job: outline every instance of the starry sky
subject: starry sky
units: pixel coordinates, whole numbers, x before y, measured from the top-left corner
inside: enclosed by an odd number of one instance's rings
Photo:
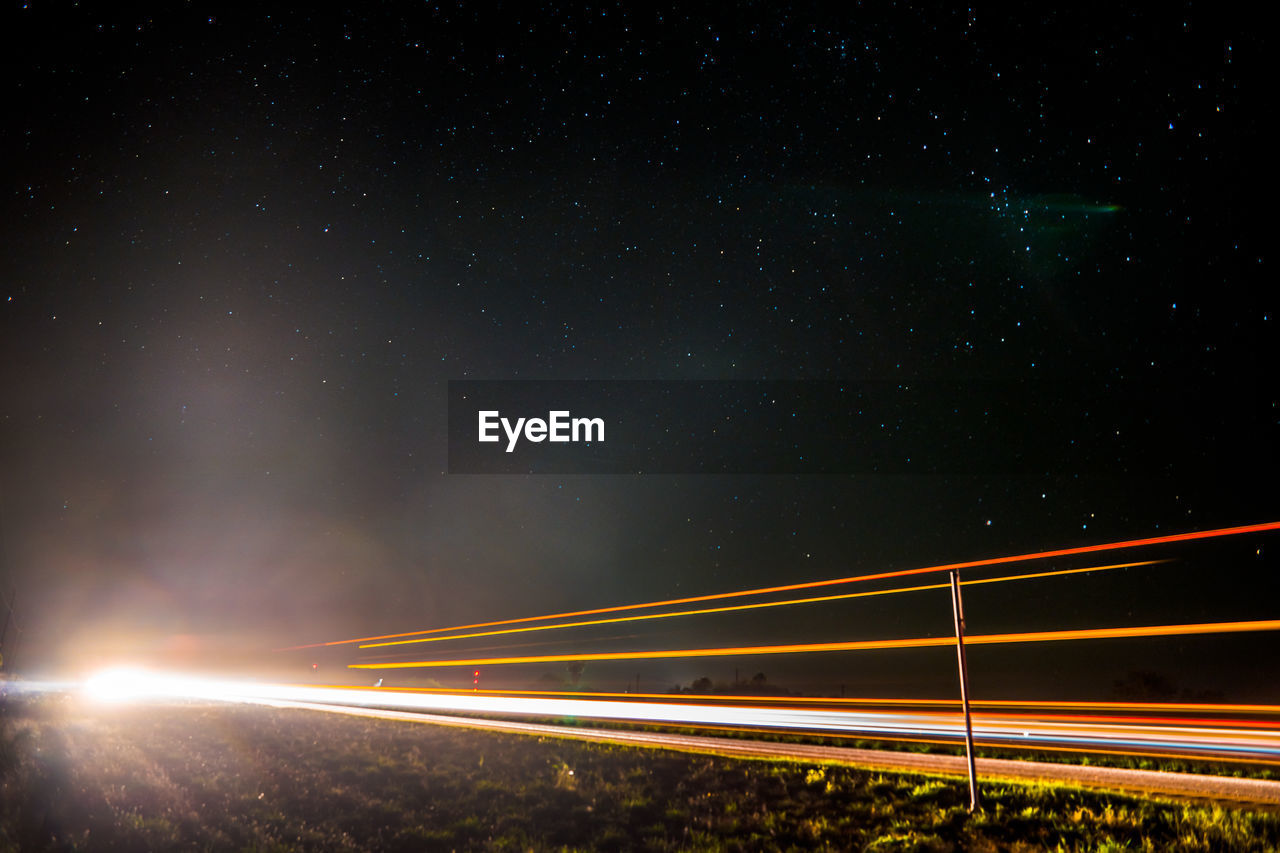
[[[1213,4],[1075,11],[869,6],[828,13],[815,4],[739,3],[731,12],[682,4],[364,4],[345,11],[235,10],[186,1],[139,13],[80,3],[10,4],[4,26],[0,299],[0,581],[18,624],[3,653],[33,671],[117,658],[262,662],[274,647],[1274,520],[1277,410],[1274,278],[1267,253],[1270,203],[1260,27]],[[447,470],[448,381],[486,379],[952,381],[1010,382],[1069,425],[1034,438],[1062,448],[1081,441],[1080,400],[1119,389],[1158,435],[1159,460],[1070,456],[1000,474],[658,475],[464,475]],[[1254,540],[1093,584],[1060,581],[971,604],[972,630],[1058,626],[1265,618],[1275,559]],[[1261,690],[1264,674],[1222,666],[1223,639],[1195,647],[1140,646],[1131,660],[1060,664],[1093,672],[1102,695],[1128,669],[1163,670],[1192,689]],[[761,636],[948,633],[946,598],[736,627]],[[874,692],[882,687],[947,696],[951,660],[928,663],[834,661],[804,678]],[[1048,666],[1019,655],[985,658],[991,691]],[[727,626],[671,628],[666,644],[735,642]],[[646,669],[654,683],[690,680],[704,665]],[[1235,592],[1204,593],[1206,570]],[[634,642],[624,626],[599,641]]]

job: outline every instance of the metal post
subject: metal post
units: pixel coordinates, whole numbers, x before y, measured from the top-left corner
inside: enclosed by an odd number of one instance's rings
[[[970,795],[969,812],[975,812],[980,808],[979,793],[976,774],[970,705],[967,667],[964,643],[964,632],[965,628],[963,608],[960,590],[959,574],[957,570],[950,570],[950,577],[961,694],[965,728],[965,739]]]
[[[12,594],[4,601],[7,607],[7,612],[3,628],[0,632],[0,670],[6,669],[4,656],[3,655],[9,627],[13,620],[14,603],[16,600],[16,586],[14,586]],[[11,652],[9,658],[9,663],[7,667],[9,671],[13,670],[12,662],[15,655]]]
[[[9,626],[12,619],[13,611],[13,604],[16,599],[16,585],[12,595],[3,601],[7,609],[6,617],[3,628],[0,632],[0,649],[2,651]],[[2,592],[0,598],[3,598]]]

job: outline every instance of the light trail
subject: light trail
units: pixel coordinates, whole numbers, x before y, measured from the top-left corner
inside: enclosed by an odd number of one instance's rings
[[[691,649],[545,655],[348,664],[349,669],[369,669],[435,668],[461,666],[473,667],[513,664],[663,659],[790,654],[955,646],[955,637],[946,636],[919,638]],[[1156,637],[1273,631],[1280,630],[1280,620],[1250,621],[1149,626],[975,635],[965,635],[965,645],[985,645],[1101,639]]]
[[[196,699],[276,705],[303,703],[340,708],[372,708],[422,712],[447,712],[545,718],[584,718],[650,724],[756,730],[789,731],[895,740],[940,740],[955,744],[963,731],[959,713],[924,710],[881,710],[752,705],[692,704],[663,701],[614,701],[599,699],[558,699],[510,695],[446,694],[414,692],[390,688],[329,687],[222,680],[135,671],[113,671],[96,676],[85,684],[85,694],[96,700],[116,702],[167,699]],[[984,745],[1017,748],[1059,747],[1085,751],[1137,750],[1160,755],[1219,757],[1280,764],[1280,730],[1241,727],[1228,720],[1216,725],[1195,725],[1175,719],[1157,724],[1090,720],[1042,719],[983,712],[974,717],[975,735]]]
[[[1096,715],[1076,714],[1055,714],[1049,715],[1013,714],[1004,716],[1008,719],[1045,719],[1050,718],[1056,721],[1083,722],[1098,722],[1112,724],[1167,725],[1175,723],[1186,725],[1203,726],[1228,724],[1239,727],[1266,729],[1280,729],[1280,720],[1244,720],[1217,718],[1173,716]]]
[[[599,719],[737,731],[789,731],[818,733],[822,736],[955,744],[962,734],[955,700],[729,696],[719,697],[618,693],[594,694],[566,691],[453,691],[442,688],[246,687],[242,685],[219,699],[403,710],[396,713],[447,711],[456,713]],[[974,734],[979,744],[992,747],[1162,756],[1211,757],[1220,760],[1280,764],[1280,707],[1215,703],[1039,702],[1011,700],[975,702]],[[742,612],[948,588],[940,582],[742,603],[735,599],[859,583],[1279,530],[1278,521],[830,579],[313,644],[295,649],[355,644],[368,649],[712,614]],[[500,647],[496,654],[458,658],[351,663],[349,669],[378,670],[767,655],[952,647],[956,641],[950,633],[940,636],[705,648],[525,655]],[[966,635],[967,646],[1210,635],[1280,631],[1280,620],[1251,620]],[[1055,577],[1166,563],[1167,558],[963,579],[965,586]]]
[[[1037,721],[1206,727],[1223,726],[1265,729],[1280,729],[1280,705],[1207,704],[1203,703],[1130,703],[1102,701],[1050,702],[1009,700],[973,701],[971,707],[993,711],[985,716],[1016,722]],[[895,706],[959,709],[959,700],[848,697],[820,697],[682,694],[506,690],[482,690],[462,691],[450,688],[375,688],[353,685],[328,685],[329,689],[350,690],[391,690],[430,693],[452,696],[484,694],[497,697],[532,696],[556,698],[597,699],[631,702],[644,700],[685,701],[691,704],[786,704],[795,709],[838,705],[874,707],[893,714]],[[1183,714],[1206,712],[1263,715],[1274,718],[1267,720],[1245,720],[1223,717],[1187,717]],[[1121,710],[1144,712],[1147,716],[1119,716],[1114,713]],[[1019,713],[994,713],[998,709],[1028,709]],[[1108,714],[1086,714],[1077,712],[1086,709],[1112,712]],[[730,727],[708,727],[737,731],[747,731]],[[1078,713],[1054,713],[1062,710],[1072,710]]]
[[[796,705],[851,705],[881,707],[910,706],[942,708],[960,708],[960,699],[930,699],[895,697],[835,697],[777,696],[741,694],[680,694],[635,692],[491,689],[460,690],[456,688],[398,686],[394,688],[376,688],[359,685],[318,685],[333,689],[394,689],[398,691],[452,695],[480,695],[567,698],[603,698],[627,701],[650,699],[707,703],[790,703]],[[1227,703],[1179,702],[1074,701],[1008,700],[972,700],[971,707],[988,709],[1094,710],[1114,712],[1127,711],[1138,713],[1209,713],[1280,716],[1280,705]]]
[[[364,649],[475,638],[600,625],[752,610],[942,589],[949,589],[949,583],[943,583],[802,598],[777,601],[628,616],[544,625],[527,626],[461,634],[449,634],[437,637],[422,637],[362,644],[359,648]],[[1026,580],[1160,564],[1170,560],[1150,560],[1145,561],[1013,575],[960,582],[964,586]]]
[[[594,615],[775,593],[779,593],[938,572],[984,567],[1029,561],[1231,536],[1280,530],[1280,521],[1190,532],[991,558],[839,578],[632,604],[486,622],[286,647],[275,651],[290,651],[388,640],[421,635]]]

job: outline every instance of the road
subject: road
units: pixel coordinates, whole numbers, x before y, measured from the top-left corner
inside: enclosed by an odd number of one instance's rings
[[[843,764],[877,770],[917,772],[965,776],[967,769],[964,757],[811,745],[641,731],[584,728],[504,720],[479,719],[418,712],[284,700],[260,700],[263,704],[372,718],[505,732],[735,757]],[[1002,759],[977,759],[979,781],[1051,782],[1132,793],[1155,794],[1247,804],[1280,805],[1280,781],[1181,773],[1171,773]]]
[[[958,742],[963,735],[962,722],[954,703],[889,700],[876,704],[784,697],[735,697],[599,694],[548,694],[289,685],[231,684],[208,694],[209,698],[267,698],[420,711],[547,719],[577,718],[754,731],[780,731],[899,741]],[[1041,749],[1130,754],[1280,764],[1280,706],[1256,706],[1090,703],[1008,703],[979,706],[974,715],[974,740],[983,745],[1019,749]]]
[[[796,733],[889,741],[957,743],[962,734],[962,719],[949,702],[921,700],[851,700],[780,697],[640,696],[621,694],[559,694],[302,685],[217,680],[146,673],[108,673],[85,686],[89,693],[110,702],[156,698],[189,698],[252,703],[380,718],[746,757],[844,763],[879,769],[964,774],[967,768],[962,757],[772,742],[751,738],[763,732]],[[1061,703],[987,702],[974,714],[974,736],[978,744],[1016,749],[1116,753],[1280,766],[1280,706],[1137,703]],[[1280,781],[1169,773],[1003,759],[978,759],[980,777],[1028,781],[1049,781],[1119,790],[1252,803],[1280,804]],[[572,718],[734,731],[736,738],[554,725],[523,720],[555,720]]]

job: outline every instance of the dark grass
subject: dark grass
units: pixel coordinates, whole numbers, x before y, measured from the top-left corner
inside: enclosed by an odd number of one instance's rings
[[[740,760],[250,706],[190,704],[106,707],[85,705],[69,697],[6,701],[0,746],[0,849],[11,850],[686,850],[1273,850],[1280,846],[1280,814],[1091,793],[1065,787],[1002,785],[987,789],[987,811],[970,817],[963,781],[784,762]]]

